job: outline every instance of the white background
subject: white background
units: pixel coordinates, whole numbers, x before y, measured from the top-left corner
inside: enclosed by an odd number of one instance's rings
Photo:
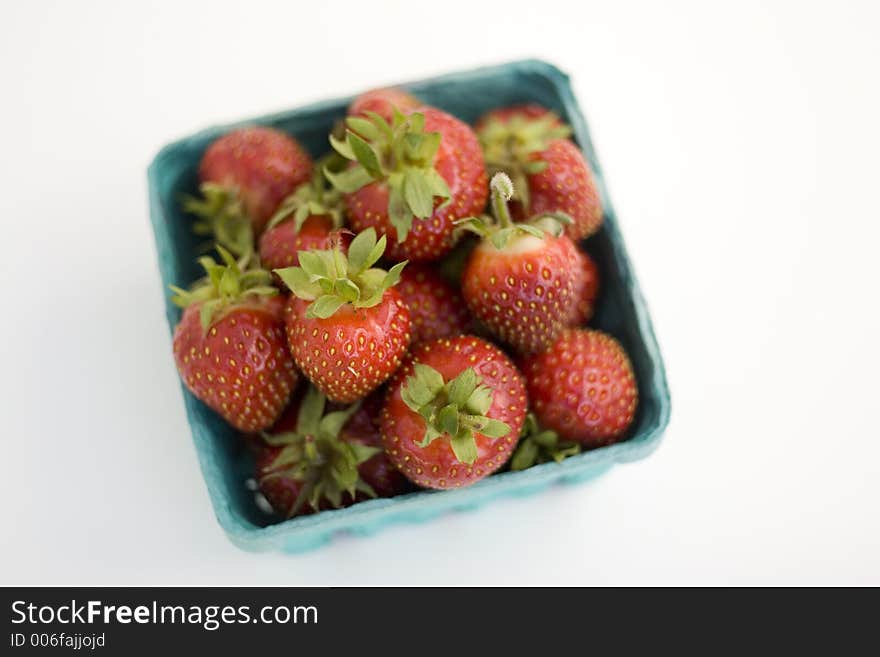
[[[878,253],[880,249],[880,56],[878,3],[682,2],[443,2],[429,12],[409,2],[224,3],[8,2],[0,10],[0,220],[2,224],[0,359],[2,454],[0,458],[0,584],[760,584],[880,584],[880,485]],[[673,419],[660,449],[646,461],[618,467],[591,485],[567,487],[418,525],[392,528],[370,539],[345,539],[305,556],[242,553],[227,541],[213,516],[192,446],[173,362],[148,217],[145,168],[161,145],[197,129],[388,83],[527,56],[546,58],[572,74],[666,358],[673,399]]]

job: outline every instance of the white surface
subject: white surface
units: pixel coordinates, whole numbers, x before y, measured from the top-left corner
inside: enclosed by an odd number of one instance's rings
[[[308,10],[293,4],[162,3],[136,8],[124,3],[5,3],[0,10],[0,121],[4,308],[0,325],[0,385],[4,452],[0,462],[0,584],[331,584],[880,583],[880,462],[877,255],[880,242],[877,3],[663,3],[541,2],[526,5],[442,2],[443,11],[413,12],[410,3],[330,3]],[[371,539],[347,539],[302,557],[241,553],[228,542],[214,520],[190,439],[170,351],[147,211],[145,168],[160,145],[211,123],[243,118],[377,85],[531,55],[541,56],[570,71],[587,116],[667,363],[675,410],[664,443],[650,459],[618,468],[591,485],[561,488],[426,524],[393,528]],[[414,23],[412,55],[401,53],[405,23]]]

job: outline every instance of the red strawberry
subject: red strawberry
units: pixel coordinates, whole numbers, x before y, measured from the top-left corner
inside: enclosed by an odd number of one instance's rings
[[[521,353],[541,351],[550,345],[563,328],[563,320],[572,301],[574,275],[572,264],[575,254],[574,244],[561,233],[561,224],[551,217],[543,217],[530,224],[513,224],[505,204],[512,194],[512,183],[504,173],[498,173],[493,177],[491,186],[496,222],[487,217],[470,219],[462,226],[484,237],[470,255],[462,277],[462,293],[473,315],[495,335]]]
[[[282,412],[298,379],[285,339],[282,313],[285,302],[270,285],[270,273],[261,270],[241,271],[228,253],[222,250],[226,266],[216,264],[209,258],[200,259],[208,274],[207,282],[189,292],[175,288],[175,302],[186,307],[174,334],[173,347],[177,368],[187,388],[234,427],[244,432],[256,432],[270,427]]]
[[[384,251],[386,242],[384,236],[377,242],[375,231],[371,229],[356,236],[349,247],[347,258],[340,247],[323,251],[303,251],[299,253],[300,266],[275,270],[292,292],[285,311],[288,339],[294,360],[310,380],[332,401],[348,403],[364,397],[380,385],[397,369],[410,341],[410,317],[406,306],[393,286],[398,283],[404,263],[398,263],[387,272],[373,267]]]
[[[569,215],[574,222],[566,228],[566,234],[575,241],[597,232],[603,217],[601,203],[592,173],[579,148],[569,140],[570,130],[555,114],[536,105],[505,108],[488,113],[476,124],[490,172],[505,171],[514,181],[518,195],[515,199],[523,205],[514,207],[514,215],[527,218],[536,214],[561,213]]]
[[[348,506],[355,502],[382,494],[371,485],[366,475],[376,471],[376,458],[390,468],[380,446],[376,441],[374,428],[361,435],[365,428],[354,421],[362,411],[360,403],[325,414],[325,397],[310,385],[301,403],[292,404],[270,434],[262,435],[266,445],[257,454],[257,479],[260,490],[277,513],[288,518],[327,509]],[[403,477],[398,477],[396,485],[400,485]],[[396,487],[390,494],[401,491]],[[389,482],[379,480],[384,485]]]
[[[491,474],[504,465],[514,448],[525,418],[527,401],[523,377],[506,355],[494,345],[474,336],[451,337],[417,346],[391,381],[382,417],[383,442],[389,458],[410,480],[423,487],[442,489],[468,485]]]
[[[565,326],[581,326],[592,318],[595,308],[595,304],[599,288],[599,274],[597,265],[591,257],[579,249],[575,249],[572,269],[574,273],[573,294],[573,302],[566,309],[564,321]]]
[[[200,216],[204,221],[196,227],[203,234],[213,234],[219,243],[237,255],[242,255],[254,245],[251,233],[259,235],[282,201],[300,185],[310,179],[312,174],[312,162],[308,153],[296,140],[282,132],[268,127],[255,126],[236,130],[217,139],[206,150],[199,167],[202,199],[190,198],[185,201],[185,210]]]
[[[493,122],[499,122],[505,125],[512,121],[547,119],[550,126],[555,128],[565,126],[561,118],[546,107],[533,103],[509,106],[493,110],[482,116],[475,125],[475,130],[479,134],[489,128]]]
[[[370,119],[351,117],[346,120],[349,127],[344,142],[331,138],[334,148],[354,164],[341,174],[327,173],[335,187],[344,193],[350,222],[354,230],[361,231],[371,227],[389,239],[388,257],[394,260],[430,261],[438,259],[453,248],[456,238],[454,220],[482,212],[487,196],[485,168],[477,139],[471,128],[451,115],[430,106],[406,115],[396,113],[390,125],[380,117],[372,115]]]
[[[331,162],[329,157],[316,165],[316,171],[312,180],[299,186],[293,194],[286,198],[268,224],[260,239],[259,250],[262,265],[269,270],[299,265],[297,252],[307,250],[326,250],[331,248],[335,242],[342,239],[341,234],[336,232],[342,225],[342,196],[335,190],[328,187],[323,172],[323,167]]]
[[[349,107],[347,112],[349,116],[359,116],[367,119],[369,112],[377,114],[390,124],[392,120],[395,107],[399,112],[406,113],[416,109],[423,105],[421,101],[410,93],[398,88],[381,88],[368,91],[356,97]]]
[[[267,230],[260,239],[260,258],[263,266],[273,269],[299,265],[298,251],[329,250],[337,241],[345,249],[345,237],[337,231],[331,218],[326,215],[309,215],[298,229],[294,221],[286,221]]]
[[[431,266],[417,264],[407,266],[403,271],[397,288],[410,313],[412,328],[411,344],[416,344],[444,337],[452,337],[466,333],[470,323],[469,314],[460,293],[440,276]]]
[[[527,380],[529,393],[533,409],[542,426],[558,433],[561,438],[580,442],[588,447],[596,447],[617,442],[624,437],[634,418],[638,399],[637,385],[629,358],[619,343],[612,337],[598,330],[586,329],[566,329],[548,351],[523,361],[522,368]]]

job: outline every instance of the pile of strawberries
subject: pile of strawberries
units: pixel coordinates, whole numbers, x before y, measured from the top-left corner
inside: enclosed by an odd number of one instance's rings
[[[638,392],[630,360],[615,338],[585,326],[592,316],[600,280],[596,264],[577,244],[601,228],[602,208],[589,167],[559,116],[535,104],[492,110],[473,127],[399,89],[379,89],[358,96],[329,140],[333,150],[317,163],[293,137],[265,126],[238,129],[212,142],[200,162],[200,195],[185,199],[185,210],[195,215],[194,230],[209,237],[219,258],[200,257],[206,276],[187,290],[174,288],[176,302],[185,309],[173,339],[175,362],[187,388],[240,432],[255,451],[258,488],[279,515],[287,518],[419,488],[445,489],[469,485],[505,467],[518,470],[624,439],[635,415]]]

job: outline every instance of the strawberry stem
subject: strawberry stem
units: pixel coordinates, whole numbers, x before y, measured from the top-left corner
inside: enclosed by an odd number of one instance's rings
[[[493,212],[499,224],[502,228],[509,228],[514,224],[508,208],[507,203],[511,198],[513,194],[513,184],[509,177],[504,172],[500,172],[493,175],[490,185]]]

